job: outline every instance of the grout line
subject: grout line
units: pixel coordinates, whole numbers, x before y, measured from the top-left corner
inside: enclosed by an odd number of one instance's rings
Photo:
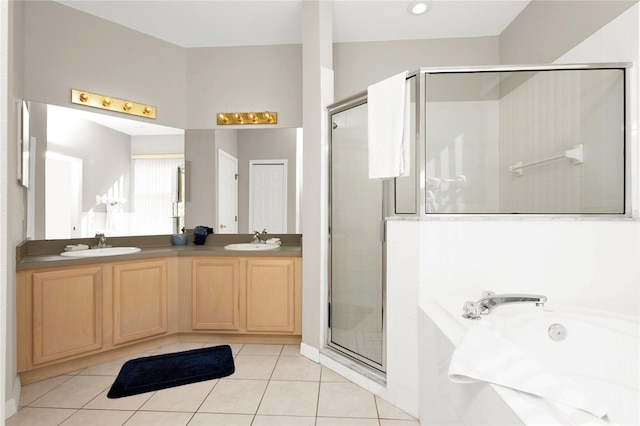
[[[80,409],[76,409],[76,411],[75,411],[63,420],[57,424],[59,425],[63,423],[69,419],[71,417],[76,414],[79,410]]]

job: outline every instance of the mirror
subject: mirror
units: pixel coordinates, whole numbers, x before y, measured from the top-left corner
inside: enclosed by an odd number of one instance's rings
[[[219,164],[218,156],[210,148],[212,140],[208,140],[209,152],[203,156],[196,141],[192,150],[189,132],[152,123],[81,110],[30,102],[30,134],[37,140],[34,166],[35,176],[30,189],[34,194],[33,213],[29,219],[32,231],[28,237],[34,239],[59,239],[93,237],[97,231],[110,236],[172,234],[183,227],[192,228],[198,225],[212,226],[219,233],[217,205],[221,204],[215,171]],[[250,183],[248,174],[250,160],[281,159],[282,149],[274,139],[294,137],[290,142],[280,140],[280,144],[293,144],[294,161],[289,161],[289,184],[287,206],[283,209],[288,218],[285,233],[296,233],[298,228],[299,178],[297,156],[301,154],[296,129],[242,129],[210,130],[216,147],[236,156],[238,163],[236,227],[233,232],[248,233]],[[195,201],[204,199],[213,207],[203,210]],[[212,179],[200,179],[203,170],[212,175]],[[208,189],[203,197],[202,187]]]

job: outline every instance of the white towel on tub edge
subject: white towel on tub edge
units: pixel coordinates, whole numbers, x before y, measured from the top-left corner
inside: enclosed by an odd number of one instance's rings
[[[499,385],[557,401],[569,406],[583,410],[600,417],[604,417],[607,413],[608,409],[603,402],[585,393],[574,383],[557,372],[550,366],[544,365],[523,350],[519,346],[490,327],[479,324],[468,331],[460,345],[454,350],[448,372],[449,378],[452,382],[461,383],[470,383],[482,381]]]

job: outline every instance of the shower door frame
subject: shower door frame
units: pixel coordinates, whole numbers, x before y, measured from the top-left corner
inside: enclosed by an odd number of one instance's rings
[[[399,217],[414,217],[419,216],[419,208],[424,191],[419,179],[420,175],[419,171],[424,168],[424,154],[422,156],[421,137],[424,133],[424,124],[418,118],[422,112],[424,99],[421,78],[421,69],[407,74],[406,81],[414,81],[413,87],[409,87],[415,100],[415,117],[416,123],[415,136],[415,150],[412,154],[412,166],[415,170],[414,174],[415,184],[414,213],[396,213],[395,193],[396,185],[396,179],[387,179],[382,181],[381,226],[380,232],[382,242],[381,255],[382,295],[381,293],[382,325],[381,335],[382,346],[381,350],[382,360],[380,364],[337,344],[332,342],[331,325],[332,274],[332,164],[333,122],[331,118],[333,115],[368,103],[368,98],[366,90],[327,107],[328,163],[328,238],[328,301],[327,312],[328,316],[326,338],[326,346],[355,361],[361,366],[374,373],[374,376],[386,375],[387,360],[386,341],[387,320],[386,299],[387,272],[386,261],[387,257],[386,230],[387,218],[392,216]]]
[[[367,92],[361,92],[340,102],[327,106],[328,144],[328,238],[328,272],[327,276],[328,284],[327,317],[326,344],[328,348],[353,361],[376,375],[386,376],[386,232],[382,230],[382,273],[382,293],[381,297],[382,303],[381,355],[382,360],[380,364],[332,341],[332,321],[331,314],[333,266],[332,257],[333,248],[332,239],[332,209],[333,181],[332,166],[333,122],[331,116],[367,104]],[[383,202],[381,208],[382,222],[387,215],[384,208],[387,184],[384,182],[382,193]]]

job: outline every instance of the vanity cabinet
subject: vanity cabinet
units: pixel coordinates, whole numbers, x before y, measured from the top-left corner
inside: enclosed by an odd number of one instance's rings
[[[113,344],[117,345],[149,337],[167,333],[169,320],[168,313],[168,259],[121,263],[113,265]]]
[[[22,372],[107,351],[131,343],[177,331],[177,326],[171,327],[171,310],[177,310],[177,269],[173,265],[174,259],[166,258],[148,260],[104,263],[18,271],[17,276],[16,304],[18,336],[18,371]]]
[[[190,259],[191,270],[190,277],[191,292],[190,309],[191,314],[190,329],[181,331],[212,331],[239,334],[266,334],[297,335],[301,334],[301,258],[291,257],[199,257]]]
[[[295,259],[282,259],[272,258],[270,259],[248,259],[246,267],[246,328],[248,332],[272,332],[295,333],[295,315],[299,308],[296,309]]]
[[[237,331],[241,329],[240,318],[240,260],[236,258],[198,258],[191,261],[192,318],[192,329],[197,330],[214,330]]]
[[[37,365],[70,357],[98,350],[103,347],[103,269],[100,265],[66,270],[35,272],[30,275],[31,285],[27,295],[33,302],[31,308],[32,327],[28,330],[32,344],[32,364]]]
[[[300,340],[302,326],[301,309],[302,257],[276,256],[170,256],[118,261],[103,258],[92,263],[72,263],[61,266],[18,270],[16,274],[17,366],[24,384],[88,366],[98,360],[113,359],[136,349],[132,346],[150,348],[157,342],[181,339],[178,334],[195,336],[196,340],[226,339],[249,342],[296,342]]]

